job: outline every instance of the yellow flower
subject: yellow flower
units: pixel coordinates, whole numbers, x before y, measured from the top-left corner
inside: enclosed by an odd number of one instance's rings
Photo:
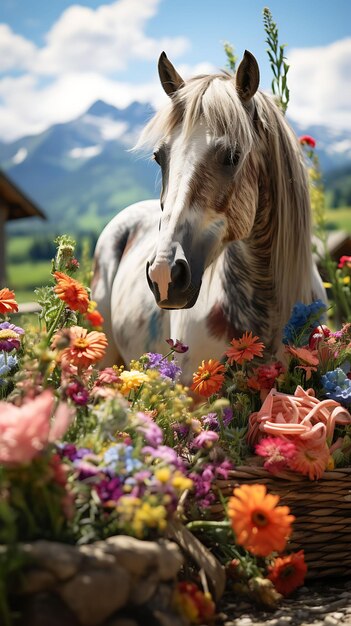
[[[193,487],[193,481],[190,479],[186,477],[180,472],[175,472],[175,473],[172,479],[172,485],[176,490],[180,491],[184,491]]]
[[[344,277],[343,278],[343,283],[347,285],[350,284],[351,279],[350,276],[346,276]]]
[[[161,482],[162,483],[167,483],[170,479],[171,473],[169,468],[160,468],[162,469],[158,469],[155,473],[155,478]]]
[[[332,287],[332,283],[328,282],[323,282],[323,286],[326,288],[330,288]]]
[[[121,392],[124,395],[129,395],[130,391],[138,389],[142,384],[148,380],[148,378],[146,374],[137,370],[133,370],[129,371],[125,370],[120,373],[120,377],[122,381]]]

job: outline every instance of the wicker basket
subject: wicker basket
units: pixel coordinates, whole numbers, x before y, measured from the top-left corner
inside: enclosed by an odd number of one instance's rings
[[[217,480],[216,487],[225,498],[232,495],[234,487],[244,484],[260,483],[266,485],[268,491],[280,496],[280,504],[288,505],[296,518],[293,532],[288,548],[294,551],[304,549],[309,579],[333,576],[346,576],[351,574],[351,467],[325,472],[320,480],[312,481],[298,474],[287,472],[274,476],[260,467],[241,466],[231,471],[227,480]],[[211,506],[211,518],[222,519],[224,511],[219,501]]]

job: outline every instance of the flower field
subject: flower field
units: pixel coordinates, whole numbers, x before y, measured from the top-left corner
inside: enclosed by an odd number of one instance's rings
[[[79,264],[74,255],[74,241],[67,236],[59,237],[49,285],[36,293],[41,310],[36,321],[18,321],[16,295],[6,287],[0,291],[0,487],[2,496],[0,510],[0,605],[1,623],[9,626],[23,608],[17,591],[23,584],[29,564],[19,558],[21,544],[43,540],[75,546],[85,546],[120,535],[157,543],[170,536],[170,529],[175,522],[215,556],[219,568],[226,572],[226,590],[234,597],[248,596],[272,607],[302,584],[307,571],[303,550],[292,552],[289,546],[296,516],[261,484],[237,485],[227,499],[216,488],[217,481],[226,481],[232,469],[251,463],[268,471],[272,476],[300,474],[310,481],[320,480],[325,471],[351,466],[351,372],[351,324],[346,322],[334,330],[325,324],[326,307],[320,300],[307,305],[297,302],[284,332],[284,354],[281,362],[267,354],[260,338],[248,332],[231,342],[221,360],[212,359],[200,363],[189,389],[182,384],[178,356],[189,349],[179,341],[165,338],[165,354],[146,353],[127,367],[98,368],[108,343],[101,329],[102,318],[79,276]],[[187,623],[212,623],[216,612],[216,584],[192,558],[188,560],[173,582],[170,607]],[[211,507],[220,498],[225,513],[219,522],[211,518]],[[350,257],[343,257],[337,269],[345,278],[351,274]]]

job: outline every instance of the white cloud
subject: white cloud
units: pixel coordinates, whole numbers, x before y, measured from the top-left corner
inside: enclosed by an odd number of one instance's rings
[[[189,42],[185,37],[165,38],[157,39],[146,36],[144,32],[147,21],[156,14],[160,0],[119,0],[109,5],[103,5],[94,10],[87,7],[74,5],[65,10],[46,36],[46,46],[39,51],[33,70],[41,74],[58,74],[68,71],[113,73],[126,67],[130,59],[138,59],[151,60],[156,59],[162,49],[166,48],[173,56],[179,56],[188,48]]]
[[[67,121],[81,114],[96,100],[101,99],[120,107],[126,106],[134,100],[147,101],[157,106],[166,98],[156,79],[156,61],[163,48],[173,57],[177,58],[190,46],[189,40],[184,37],[167,37],[156,39],[145,34],[147,23],[157,12],[160,0],[118,0],[110,4],[102,5],[95,9],[74,4],[65,10],[47,34],[43,48],[37,48],[29,41],[13,33],[7,25],[0,23],[0,71],[4,72],[0,83],[0,139],[10,141],[24,135],[38,133],[54,123]],[[145,75],[155,76],[151,81],[140,84],[117,81],[118,72],[128,67],[131,62],[136,60],[145,67]],[[15,70],[17,75],[5,74]]]
[[[290,90],[290,99],[288,114],[290,118],[304,125],[317,124],[324,124],[338,128],[351,130],[351,38],[339,40],[325,47],[320,47],[291,50],[288,56],[290,67],[288,78],[288,82]]]
[[[36,53],[36,48],[34,44],[22,37],[14,33],[7,24],[0,24],[0,71],[6,71],[14,69],[21,69],[29,68],[35,57]]]

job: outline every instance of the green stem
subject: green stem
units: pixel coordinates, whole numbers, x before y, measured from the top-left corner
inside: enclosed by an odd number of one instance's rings
[[[48,343],[49,343],[55,330],[61,316],[65,308],[65,303],[66,302],[62,301],[59,306],[57,314],[51,326],[48,331],[47,338]]]
[[[195,520],[186,524],[186,528],[191,531],[199,529],[203,529],[204,530],[214,528],[230,528],[230,524],[228,520],[221,521],[201,520]]]

